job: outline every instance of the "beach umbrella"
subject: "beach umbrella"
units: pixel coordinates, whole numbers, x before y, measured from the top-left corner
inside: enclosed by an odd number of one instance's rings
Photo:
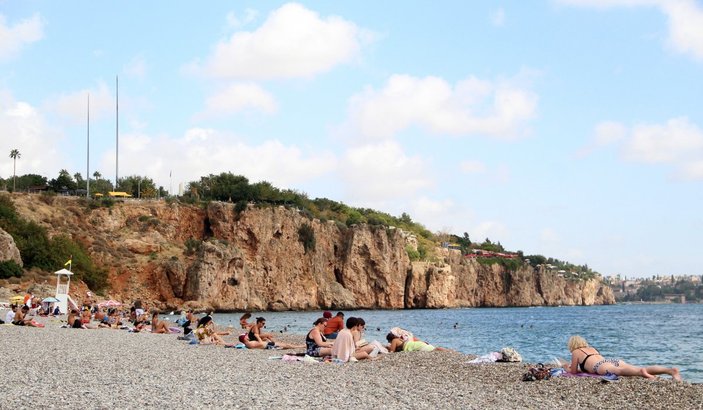
[[[114,300],[108,300],[98,304],[99,307],[104,308],[111,308],[118,307],[122,306],[122,303],[119,302]]]
[[[60,301],[54,297],[47,297],[42,300],[42,303],[55,303]]]
[[[15,304],[22,304],[24,301],[24,297],[22,296],[15,296],[10,298],[10,303]]]

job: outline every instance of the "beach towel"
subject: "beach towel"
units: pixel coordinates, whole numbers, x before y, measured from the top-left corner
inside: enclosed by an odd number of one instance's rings
[[[352,334],[349,329],[344,329],[340,331],[333,345],[332,350],[332,356],[343,361],[344,362],[348,362],[353,355],[356,349]]]
[[[469,364],[471,364],[492,363],[502,359],[503,357],[502,353],[498,352],[492,352],[485,355],[476,358],[467,362]]]
[[[370,343],[370,345],[374,346],[374,351],[376,351],[376,354],[385,354],[389,353],[388,349],[378,341],[376,340],[375,340]],[[372,357],[376,355],[371,354]]]

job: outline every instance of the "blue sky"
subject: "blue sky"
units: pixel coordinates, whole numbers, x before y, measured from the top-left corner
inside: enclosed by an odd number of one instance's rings
[[[0,177],[12,177],[11,149],[20,149],[17,174],[37,173],[54,178],[60,169],[86,174],[86,105],[90,93],[90,171],[115,180],[115,77],[119,76],[120,120],[119,175],[146,175],[169,190],[208,174],[228,171],[307,193],[398,215],[405,212],[435,232],[468,233],[473,241],[499,240],[506,248],[586,264],[605,275],[701,274],[698,248],[703,242],[702,192],[703,164],[703,3],[695,0],[595,0],[399,2],[207,2],[206,6],[188,2],[0,1],[0,153]]]

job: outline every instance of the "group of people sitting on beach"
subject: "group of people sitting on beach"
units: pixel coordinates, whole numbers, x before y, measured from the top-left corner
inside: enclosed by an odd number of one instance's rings
[[[12,304],[6,314],[4,322],[0,318],[0,323],[5,323],[20,326],[40,327],[44,327],[44,325],[36,321],[30,314],[30,310],[29,306],[25,305],[19,306]]]
[[[334,318],[329,310],[313,322],[312,327],[306,334],[304,344],[286,343],[275,339],[272,333],[265,332],[266,321],[265,317],[258,317],[250,324],[251,313],[245,313],[240,319],[240,325],[243,331],[238,337],[239,345],[226,342],[224,337],[231,335],[231,330],[217,330],[210,312],[199,319],[193,310],[187,310],[177,322],[183,329],[183,335],[178,338],[194,341],[200,344],[209,344],[230,347],[245,347],[249,349],[305,349],[300,354],[323,360],[345,362],[373,359],[382,353],[449,350],[434,346],[416,338],[411,332],[395,326],[386,336],[387,345],[377,341],[367,342],[363,336],[367,325],[362,317],[350,317],[345,320],[344,312],[338,312]],[[606,359],[581,336],[571,336],[567,344],[572,358],[562,366],[568,373],[582,373],[595,375],[636,376],[653,379],[658,375],[669,375],[675,380],[682,380],[678,368],[655,365],[643,367],[634,366],[620,359]],[[134,332],[145,331],[153,333],[173,333],[178,331],[167,322],[160,319],[158,311],[153,311],[148,315],[139,302],[127,313],[115,308],[106,311],[96,306],[86,306],[82,310],[72,309],[68,315],[65,327],[88,329],[102,328],[129,329]],[[21,326],[44,327],[27,314],[30,310],[27,305],[11,305],[5,317],[5,323]]]

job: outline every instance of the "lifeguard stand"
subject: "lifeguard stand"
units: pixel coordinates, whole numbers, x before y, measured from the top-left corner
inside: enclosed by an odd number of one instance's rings
[[[64,314],[68,312],[69,304],[73,309],[78,309],[77,304],[70,298],[69,293],[70,277],[74,274],[69,270],[64,268],[54,273],[57,275],[56,300],[57,298],[59,302],[57,304],[61,313]],[[66,282],[62,284],[62,278],[64,275],[66,278]]]

